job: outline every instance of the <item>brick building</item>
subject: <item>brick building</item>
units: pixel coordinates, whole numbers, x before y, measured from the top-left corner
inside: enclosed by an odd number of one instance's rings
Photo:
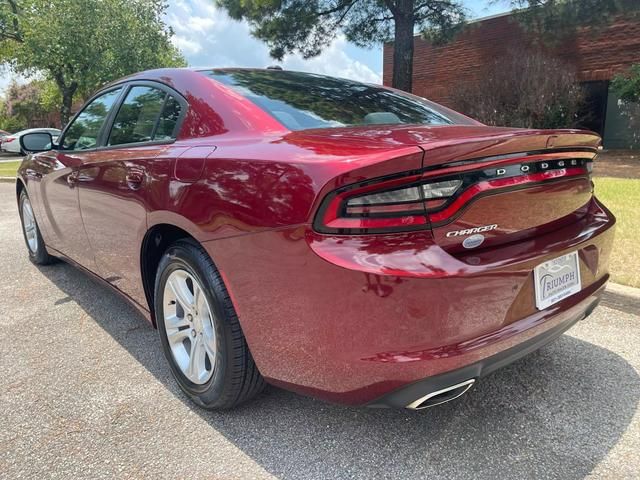
[[[640,63],[640,21],[620,17],[607,26],[596,29],[588,27],[582,28],[572,37],[553,47],[541,47],[551,49],[550,53],[575,65],[580,82],[585,88],[590,121],[585,127],[596,131],[604,137],[604,143],[606,148],[621,148],[640,147],[640,135],[628,120],[628,106],[622,109],[619,100],[609,87],[610,80],[617,74],[625,72],[633,63]],[[451,95],[455,88],[465,82],[482,82],[477,73],[481,66],[505,54],[511,49],[540,48],[540,42],[524,29],[512,15],[508,13],[474,21],[455,41],[443,46],[433,46],[419,36],[415,38],[413,93],[430,99],[448,106],[452,106]],[[391,85],[393,54],[392,43],[384,46],[383,76],[384,84]],[[640,115],[640,107],[634,105],[635,114]]]

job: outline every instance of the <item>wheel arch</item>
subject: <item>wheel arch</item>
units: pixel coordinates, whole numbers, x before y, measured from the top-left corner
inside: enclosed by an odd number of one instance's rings
[[[16,191],[16,197],[18,201],[19,201],[22,191],[25,190],[26,192],[26,185],[25,185],[23,180],[19,177],[17,177],[16,182],[16,187],[15,185]]]
[[[190,239],[195,242],[200,243],[192,234],[180,227],[169,223],[159,223],[149,228],[146,233],[141,244],[140,261],[141,276],[145,295],[154,327],[157,327],[155,314],[154,301],[154,297],[155,281],[160,260],[166,251],[168,247],[178,240],[183,239]]]

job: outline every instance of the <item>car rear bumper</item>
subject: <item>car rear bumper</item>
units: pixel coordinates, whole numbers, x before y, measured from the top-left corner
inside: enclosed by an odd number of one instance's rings
[[[437,397],[430,397],[434,393],[443,391],[453,386],[462,385],[470,381],[469,387],[475,384],[477,380],[535,351],[556,339],[579,321],[584,319],[590,315],[599,303],[605,288],[605,282],[601,281],[598,288],[573,307],[557,315],[555,320],[559,320],[556,325],[535,336],[490,356],[458,369],[429,377],[387,394],[369,403],[369,407],[424,408],[426,404],[422,403],[420,399],[430,398],[437,404]],[[466,393],[470,388],[466,388],[462,393]]]
[[[587,215],[576,223],[526,241],[454,256],[435,245],[427,232],[372,236],[321,236],[304,226],[206,242],[205,247],[219,268],[226,283],[257,366],[269,383],[338,403],[400,406],[409,393],[423,392],[454,378],[479,377],[552,339],[593,309],[608,278],[608,258],[613,239],[614,217],[594,200]],[[542,262],[573,251],[579,254],[583,290],[544,310],[536,310],[533,288],[533,268]]]

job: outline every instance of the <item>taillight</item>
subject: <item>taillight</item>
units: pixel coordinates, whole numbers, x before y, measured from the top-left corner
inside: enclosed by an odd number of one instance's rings
[[[591,176],[592,160],[583,158],[562,158],[518,162],[514,159],[487,168],[477,169],[470,168],[456,173],[433,178],[433,172],[413,172],[403,176],[387,177],[341,188],[329,194],[322,203],[315,217],[314,229],[321,233],[343,234],[347,235],[354,234],[402,232],[438,226],[451,222],[465,206],[480,196],[507,190],[526,188],[535,183],[554,181],[573,176]]]
[[[3,139],[3,143],[9,143],[15,140],[17,138],[15,137],[6,137]]]
[[[314,228],[321,233],[339,233],[343,234],[411,231],[428,227],[427,211],[444,204],[462,186],[462,180],[456,179],[427,182],[425,180],[419,181],[420,177],[409,177],[372,184],[367,184],[340,190],[328,196],[317,215]],[[400,181],[403,185],[397,185]]]

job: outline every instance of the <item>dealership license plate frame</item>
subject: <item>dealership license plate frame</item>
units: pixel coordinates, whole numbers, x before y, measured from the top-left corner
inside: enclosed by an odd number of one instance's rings
[[[578,292],[582,289],[579,258],[577,250],[546,261],[542,263],[534,268],[534,288],[536,305],[536,309],[543,310],[561,301]],[[569,276],[573,273],[573,277]]]

